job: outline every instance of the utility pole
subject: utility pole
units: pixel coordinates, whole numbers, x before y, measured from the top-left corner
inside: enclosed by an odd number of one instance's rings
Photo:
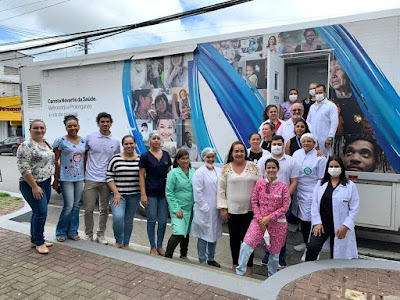
[[[84,54],[87,55],[88,53],[88,40],[86,37],[84,40]]]

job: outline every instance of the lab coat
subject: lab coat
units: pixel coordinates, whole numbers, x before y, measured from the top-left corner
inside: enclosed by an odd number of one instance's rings
[[[203,164],[194,174],[192,180],[194,198],[193,219],[191,229],[191,235],[212,243],[216,242],[218,238],[222,236],[222,221],[219,215],[219,212],[217,208],[217,189],[218,179],[221,173],[221,168],[214,166],[214,170],[210,170]]]
[[[190,231],[190,226],[192,218],[192,211],[194,202],[193,198],[192,177],[195,172],[195,170],[191,168],[189,170],[189,177],[184,173],[180,167],[176,167],[168,173],[166,185],[166,197],[169,207],[171,218],[171,222],[172,230],[174,235],[187,235]],[[183,213],[183,218],[179,219],[175,214],[181,209]]]
[[[283,122],[276,133],[276,135],[281,135],[284,139],[285,145],[286,143],[286,142],[295,136],[295,127],[292,118],[289,119]]]
[[[314,103],[310,108],[307,118],[307,122],[311,133],[316,136],[319,145],[319,149],[325,153],[325,154],[329,154],[327,149],[325,147],[325,142],[328,137],[334,138],[335,136],[338,125],[338,108],[334,103],[330,101],[325,98],[321,104]]]
[[[311,221],[311,208],[313,191],[316,184],[324,176],[325,168],[327,160],[325,156],[318,157],[316,149],[312,149],[307,154],[304,149],[299,149],[293,154],[293,158],[297,163],[299,170],[298,184],[296,189],[295,198],[292,205],[292,213],[304,221]]]
[[[334,228],[335,234],[338,229],[344,225],[349,228],[344,239],[338,239],[335,235],[334,242],[334,248],[333,255],[334,259],[349,259],[358,258],[356,239],[354,227],[359,210],[359,195],[355,184],[351,180],[345,185],[339,184],[332,193],[332,207]],[[321,186],[319,181],[314,189],[313,194],[311,210],[311,217],[312,225],[322,224],[320,213],[320,207],[321,199],[328,185],[328,181]]]

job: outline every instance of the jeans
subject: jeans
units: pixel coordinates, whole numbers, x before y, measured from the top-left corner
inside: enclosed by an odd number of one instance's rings
[[[37,183],[39,187],[43,190],[43,195],[41,199],[35,199],[33,196],[32,189],[26,181],[20,181],[19,185],[21,193],[30,206],[32,210],[31,223],[30,234],[31,232],[31,242],[39,246],[43,245],[45,243],[44,234],[44,228],[47,216],[47,206],[51,196],[51,181],[52,180],[48,179],[43,182]]]
[[[286,241],[283,247],[282,247],[280,252],[279,255],[279,264],[284,267],[285,265],[286,267],[286,259],[285,261],[286,253]],[[269,255],[271,254],[267,251],[266,250],[264,258],[262,260],[263,263],[266,264],[267,264],[269,260]]]
[[[197,248],[198,252],[199,261],[201,264],[205,264],[207,260],[208,261],[214,261],[215,252],[216,246],[216,242],[208,242],[200,238],[198,238]]]
[[[133,222],[134,216],[139,204],[140,200],[140,194],[131,194],[121,195],[121,199],[118,205],[113,205],[113,193],[110,198],[110,204],[112,212],[113,218],[113,228],[115,240],[117,244],[121,244],[128,247],[133,229]]]
[[[98,182],[86,180],[84,190],[84,196],[85,218],[85,234],[89,237],[93,237],[93,228],[94,226],[93,213],[97,199],[99,199],[99,223],[97,233],[97,237],[104,237],[108,216],[110,190],[108,186],[107,182]]]
[[[237,267],[236,268],[236,274],[240,275],[244,275],[246,271],[246,266],[251,255],[253,254],[254,250],[251,246],[244,242],[243,242],[241,246],[239,258],[239,263]],[[279,256],[279,254],[271,254],[269,255],[268,266],[268,276],[271,276],[277,272]]]
[[[61,181],[60,184],[63,200],[63,207],[60,213],[59,220],[56,229],[56,238],[61,238],[74,237],[78,236],[79,220],[79,204],[82,197],[84,185],[84,181],[70,182],[65,181]]]
[[[164,236],[165,235],[168,213],[168,205],[165,197],[159,197],[148,196],[148,204],[146,208],[147,224],[147,233],[151,248],[162,248]],[[157,238],[157,245],[155,239],[155,224],[158,219]]]

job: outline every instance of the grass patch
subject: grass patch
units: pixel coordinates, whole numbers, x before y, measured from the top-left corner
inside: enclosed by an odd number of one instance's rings
[[[5,192],[0,192],[0,198],[6,197],[10,197],[10,194]]]
[[[0,210],[4,210],[7,209],[12,208],[17,205],[17,203],[22,201],[23,200],[19,197],[15,197],[7,196],[9,197],[2,196],[0,200]]]

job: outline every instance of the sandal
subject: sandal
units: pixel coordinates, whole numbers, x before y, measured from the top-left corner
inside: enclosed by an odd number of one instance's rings
[[[53,246],[53,243],[45,241],[45,244],[43,244],[47,247],[49,247]],[[31,248],[33,248],[37,247],[35,243],[31,243]]]
[[[80,240],[80,236],[72,236],[74,237],[70,237],[68,238],[74,241],[79,241]]]
[[[60,242],[65,242],[66,240],[66,238],[62,237],[57,238],[57,241]]]
[[[40,246],[36,246],[36,252],[38,252],[40,254],[47,254],[49,253],[49,249],[47,248],[45,244],[44,244]]]

